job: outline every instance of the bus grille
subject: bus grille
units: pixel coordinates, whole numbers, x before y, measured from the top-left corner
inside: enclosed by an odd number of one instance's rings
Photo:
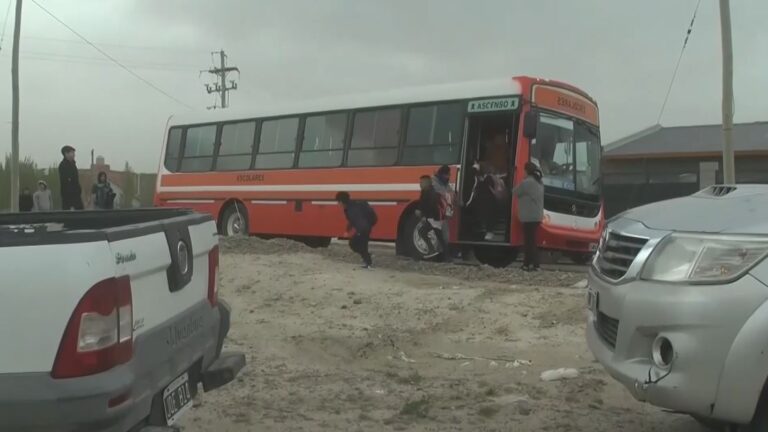
[[[601,312],[598,312],[596,321],[595,323],[597,332],[601,339],[611,347],[615,349],[617,336],[618,333],[619,321],[608,316]]]
[[[613,280],[617,280],[621,278],[625,275],[639,253],[648,240],[644,238],[632,237],[613,233],[609,233],[607,238],[602,245],[595,264],[600,273]]]

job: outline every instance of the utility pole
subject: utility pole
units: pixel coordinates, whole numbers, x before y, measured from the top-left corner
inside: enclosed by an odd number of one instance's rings
[[[226,59],[227,57],[223,49],[212,53],[213,55],[218,54],[220,58],[220,67],[213,67],[206,72],[216,76],[219,80],[214,84],[206,84],[206,89],[209,94],[214,93],[219,93],[220,97],[220,108],[228,108],[227,94],[229,91],[237,89],[237,83],[233,80],[229,81],[229,87],[227,84],[227,74],[230,72],[234,72],[241,73],[237,67],[228,67],[226,64]]]
[[[733,58],[731,32],[730,4],[729,0],[720,0],[721,37],[723,62],[722,69],[723,84],[722,91],[722,118],[723,140],[723,174],[725,184],[731,185],[736,183],[735,176],[735,166],[733,145],[732,140],[733,118]]]
[[[19,187],[19,86],[19,55],[20,33],[22,13],[22,0],[16,0],[15,22],[12,55],[12,65],[11,69],[12,77],[12,152],[10,164],[11,213],[19,211],[18,202],[20,192]]]

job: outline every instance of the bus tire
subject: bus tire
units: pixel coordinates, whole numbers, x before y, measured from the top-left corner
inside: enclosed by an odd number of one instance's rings
[[[419,230],[422,224],[426,222],[414,213],[409,216],[405,223],[403,232],[401,238],[403,249],[406,255],[418,260],[425,260],[429,252],[427,244],[426,244],[419,234]],[[433,239],[435,245],[437,243],[437,239]]]
[[[506,267],[512,263],[517,259],[518,251],[516,248],[509,248],[501,246],[474,246],[474,252],[475,256],[480,263],[486,265],[497,268],[502,268]]]
[[[249,232],[248,229],[248,216],[247,209],[240,203],[233,203],[226,208],[222,214],[221,223],[221,235],[226,237],[241,236],[247,236]]]
[[[305,245],[311,248],[326,248],[330,246],[331,242],[331,237],[306,237],[301,240]]]

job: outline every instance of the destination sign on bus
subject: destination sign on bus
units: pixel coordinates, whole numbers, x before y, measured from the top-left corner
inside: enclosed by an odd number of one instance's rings
[[[550,86],[536,85],[533,91],[533,101],[536,106],[556,111],[582,119],[595,125],[599,125],[598,112],[597,106],[592,102],[586,98],[571,91]]]
[[[512,97],[510,98],[502,98],[486,99],[471,101],[469,102],[467,112],[471,113],[490,112],[497,111],[514,110],[518,108],[519,104],[519,98]]]

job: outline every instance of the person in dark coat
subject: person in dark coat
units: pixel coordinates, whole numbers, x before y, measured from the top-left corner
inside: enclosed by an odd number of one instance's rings
[[[84,208],[81,195],[82,191],[79,180],[79,173],[75,161],[75,149],[70,146],[64,146],[61,150],[63,159],[59,166],[59,172],[61,191],[62,206],[64,210],[82,210]]]
[[[19,197],[19,212],[31,212],[34,206],[33,197],[29,188],[24,188],[22,192]]]
[[[92,209],[109,210],[114,208],[114,202],[116,195],[112,188],[111,184],[108,180],[106,172],[102,171],[97,174],[97,182],[92,186],[90,203],[91,202]]]
[[[377,216],[374,210],[366,201],[352,200],[348,192],[338,192],[335,199],[343,206],[345,215],[348,222],[347,230],[354,229],[354,233],[350,239],[349,244],[351,249],[362,257],[364,263],[363,268],[369,269],[372,268],[372,258],[369,252],[368,245],[370,238],[371,231],[377,222]]]
[[[432,242],[429,236],[429,232],[434,232],[442,250],[446,250],[443,241],[443,233],[437,228],[442,226],[442,218],[441,206],[442,198],[433,185],[433,180],[429,175],[425,175],[420,178],[420,185],[421,191],[417,211],[417,215],[422,218],[422,222],[419,228],[419,235],[427,246],[428,250],[424,258],[431,258],[440,253]]]

